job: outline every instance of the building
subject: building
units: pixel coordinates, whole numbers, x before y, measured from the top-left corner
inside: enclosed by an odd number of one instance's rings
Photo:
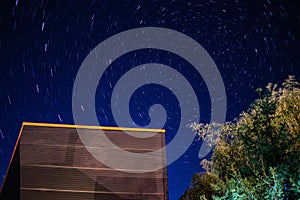
[[[95,200],[145,199],[160,199],[164,200],[168,199],[167,173],[165,168],[143,173],[131,173],[114,169],[107,166],[94,157],[87,149],[84,145],[78,134],[77,128],[88,134],[99,134],[99,130],[117,146],[128,151],[139,153],[153,151],[160,148],[165,145],[165,131],[161,129],[150,129],[107,127],[52,124],[34,123],[24,122],[20,131],[19,137],[3,184],[1,188],[1,192],[0,199],[11,199],[32,200],[36,199],[51,200],[57,199],[64,200]],[[156,132],[152,137],[144,138],[136,138],[124,133],[125,130],[136,134],[144,134],[150,132]],[[166,155],[164,151],[162,154],[154,158],[153,162],[166,162]],[[136,165],[143,165],[142,161]],[[94,146],[95,150],[100,147]]]

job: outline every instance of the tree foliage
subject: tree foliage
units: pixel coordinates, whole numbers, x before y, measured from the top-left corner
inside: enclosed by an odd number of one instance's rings
[[[279,87],[275,84],[268,84],[264,93],[262,95],[262,89],[257,90],[260,96],[250,107],[247,111],[243,112],[238,119],[233,122],[228,122],[221,127],[211,161],[204,160],[201,164],[206,168],[206,172],[196,175],[191,188],[186,191],[182,199],[273,199],[300,199],[300,93],[299,84],[292,75]],[[201,139],[205,134],[208,135],[210,125],[194,124],[192,126]]]

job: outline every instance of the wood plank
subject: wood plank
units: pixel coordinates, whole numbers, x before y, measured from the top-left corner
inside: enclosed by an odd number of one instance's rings
[[[46,200],[147,200],[145,199],[152,200],[163,200],[165,195],[161,194],[139,194],[138,192],[135,194],[116,194],[110,193],[106,194],[100,193],[89,193],[81,192],[55,191],[51,191],[31,190],[21,189],[21,192],[22,200],[41,200],[39,199]],[[36,198],[32,199],[32,197]]]
[[[56,173],[55,170],[59,171],[70,170],[76,170],[83,171],[85,174],[94,173],[98,176],[109,176],[113,178],[118,177],[123,177],[142,178],[151,178],[160,179],[165,178],[164,174],[163,173],[163,169],[161,169],[154,171],[142,173],[133,173],[115,170],[116,169],[106,168],[87,168],[71,167],[67,166],[47,165],[21,165],[21,169],[22,173],[29,169],[33,169],[38,171],[50,168]]]
[[[163,193],[163,177],[159,177],[159,174],[151,173],[144,174],[128,173],[121,173],[117,171],[110,171],[109,173],[106,171],[69,168],[35,167],[37,166],[21,166],[21,176],[20,180],[21,187],[30,188],[45,188],[50,189],[73,190],[87,191],[120,192],[133,192],[140,191],[140,193]]]
[[[107,168],[107,166],[103,164],[98,160],[83,146],[57,145],[44,145],[20,144],[20,161],[21,165],[24,164],[50,165],[58,165],[67,166],[84,167]],[[153,162],[150,164],[156,164],[156,166],[161,166],[164,161],[162,155],[158,152],[151,157]],[[107,156],[110,156],[112,150],[108,148],[106,149],[98,147],[94,147],[93,149],[95,155],[100,154]],[[124,162],[122,165],[121,155],[115,155],[112,161],[118,166],[124,166]],[[145,168],[144,169],[148,169],[147,162],[144,162],[135,164]],[[132,158],[128,158],[127,161],[130,162],[139,162]],[[143,150],[134,150],[137,152],[143,152]]]
[[[122,148],[148,149],[152,151],[156,150],[161,148],[162,143],[160,142],[164,135],[164,133],[158,133],[153,136],[149,138],[137,138],[130,136],[123,132],[119,131],[110,131],[88,130],[82,130],[81,134],[85,137],[88,144],[87,146],[94,147],[98,147],[99,145],[97,138],[101,139],[102,138],[98,135],[103,132],[107,138],[113,143],[119,147]],[[82,142],[79,137],[76,129],[63,129],[63,133],[61,128],[49,127],[24,127],[21,139],[21,144],[51,144],[62,145],[73,144],[82,145]],[[153,133],[141,132],[131,132],[131,133],[144,135]]]

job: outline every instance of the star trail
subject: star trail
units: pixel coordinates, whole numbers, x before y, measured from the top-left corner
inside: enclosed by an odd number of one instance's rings
[[[4,180],[9,161],[23,121],[73,124],[72,107],[72,91],[77,72],[82,62],[93,48],[109,37],[126,30],[142,27],[162,27],[178,31],[192,38],[204,47],[216,64],[224,81],[227,99],[227,121],[233,120],[257,98],[256,88],[263,87],[269,82],[280,83],[290,75],[295,75],[297,80],[300,81],[300,5],[295,1],[263,0],[245,1],[234,0],[226,1],[174,1],[127,1],[109,0],[97,1],[45,0],[39,1],[19,0],[13,1],[3,0],[0,4],[0,144],[0,183]],[[170,66],[179,71],[190,81],[200,101],[201,121],[208,122],[210,115],[210,99],[205,83],[199,75],[195,74],[190,63],[176,55],[160,50],[145,49],[128,53],[115,61],[99,82],[96,98],[97,114],[100,125],[115,126],[109,107],[103,102],[110,103],[111,91],[119,78],[132,67],[145,63],[160,63]],[[148,85],[136,92],[130,101],[131,114],[137,124],[144,125],[148,123],[147,108],[154,103],[163,105],[167,112],[167,121],[164,127],[170,134],[166,136],[167,142],[173,139],[179,121],[180,109],[175,96],[164,88]],[[168,166],[169,199],[178,199],[188,186],[194,173],[201,171],[198,155],[201,143],[196,139],[180,159]],[[87,109],[82,105],[81,110]],[[196,86],[200,79],[201,84]]]

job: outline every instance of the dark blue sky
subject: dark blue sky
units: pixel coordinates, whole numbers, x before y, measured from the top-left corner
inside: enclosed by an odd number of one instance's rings
[[[292,1],[267,0],[237,1],[179,1],[131,1],[109,0],[102,1],[50,0],[18,0],[14,1],[2,0],[0,4],[0,158],[0,183],[4,178],[12,151],[22,122],[27,121],[55,123],[73,123],[72,108],[72,88],[78,69],[89,52],[101,42],[109,37],[126,30],[148,26],[169,28],[186,34],[202,45],[214,60],[223,78],[227,96],[227,120],[231,120],[239,115],[257,96],[254,89],[265,86],[269,82],[279,83],[292,74],[300,81],[300,6]],[[110,102],[111,89],[120,76],[131,68],[140,64],[151,62],[166,64],[177,70],[189,80],[201,102],[201,121],[208,122],[210,115],[210,100],[205,83],[197,85],[201,77],[192,71],[192,66],[180,57],[168,52],[147,49],[129,53],[114,61],[99,84],[108,93],[97,93],[96,102]],[[180,119],[180,110],[176,97],[165,88],[155,85],[148,85],[135,92],[131,100],[130,112],[135,121],[142,126],[148,123],[147,108],[154,103],[161,103],[167,111],[168,119],[165,127],[167,131],[167,142],[173,138]],[[177,199],[188,186],[194,173],[201,170],[199,166],[198,152],[201,144],[196,140],[181,158],[168,167],[169,191],[169,199]],[[98,118],[101,125],[115,125],[109,106],[104,103],[96,103]]]

